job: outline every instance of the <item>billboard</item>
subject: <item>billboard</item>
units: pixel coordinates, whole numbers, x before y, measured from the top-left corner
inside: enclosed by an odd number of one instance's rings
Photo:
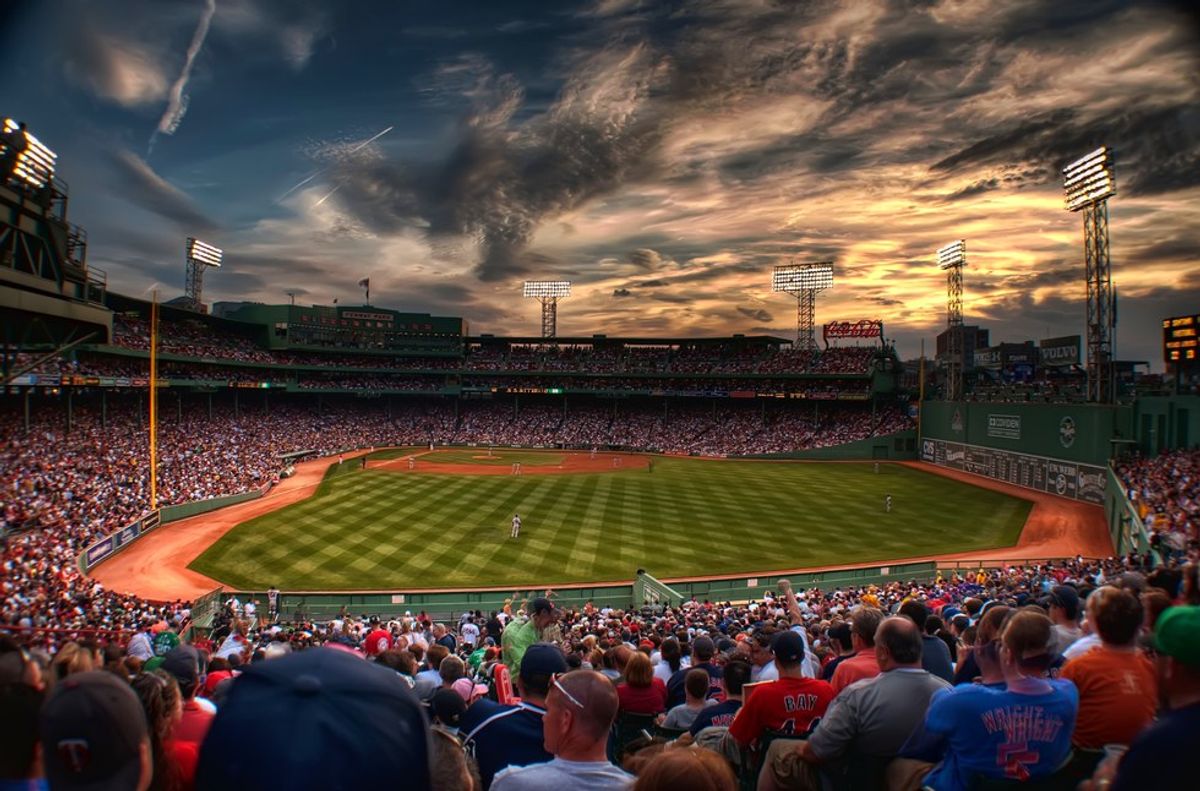
[[[1074,335],[1042,340],[1039,345],[1039,354],[1040,362],[1043,367],[1058,367],[1077,366],[1081,364],[1081,335]]]
[[[921,459],[926,462],[949,468],[983,476],[1018,486],[1099,505],[1104,505],[1107,481],[1105,468],[1068,461],[925,437],[921,442]]]
[[[1200,358],[1200,314],[1163,319],[1163,359],[1165,363],[1196,363]]]
[[[831,339],[862,338],[883,338],[883,325],[882,320],[860,320],[856,322],[842,321],[834,321],[823,325],[822,333],[823,339],[827,342]]]
[[[976,368],[997,369],[1002,368],[1002,360],[1001,347],[995,346],[996,347],[979,348],[974,351],[973,361]]]

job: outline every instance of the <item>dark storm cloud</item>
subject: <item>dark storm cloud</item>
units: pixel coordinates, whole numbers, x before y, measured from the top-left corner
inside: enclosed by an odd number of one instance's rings
[[[618,288],[613,290],[612,295],[615,298],[623,298],[632,296],[632,291],[627,288]]]
[[[203,213],[187,195],[160,176],[141,158],[129,151],[123,150],[111,154],[110,161],[122,197],[139,207],[171,221],[184,230],[190,232],[211,232],[218,227],[217,223]]]
[[[994,177],[977,181],[970,184],[945,196],[946,201],[956,201],[976,196],[999,188],[1000,180]]]

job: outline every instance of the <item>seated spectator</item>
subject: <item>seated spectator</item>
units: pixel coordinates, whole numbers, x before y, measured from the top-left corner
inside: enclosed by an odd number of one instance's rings
[[[199,752],[198,744],[174,740],[174,731],[182,712],[182,702],[178,686],[173,676],[161,670],[139,673],[130,683],[138,697],[146,717],[149,732],[153,762],[151,789],[166,789],[189,788],[193,787]]]
[[[496,773],[508,766],[522,766],[548,762],[554,758],[544,746],[543,720],[546,710],[546,699],[553,675],[567,672],[567,665],[561,651],[550,643],[539,643],[531,646],[525,651],[520,672],[515,681],[521,700],[520,705],[502,706],[485,699],[474,702],[462,717],[461,732],[478,764],[482,788],[489,788]]]
[[[682,656],[682,651],[679,641],[674,637],[667,637],[662,643],[660,650],[661,659],[654,667],[654,676],[666,683],[671,679],[673,675],[690,664],[688,658]]]
[[[425,655],[426,668],[417,673],[414,680],[414,690],[421,701],[428,701],[436,690],[442,686],[442,678],[440,672],[441,662],[449,656],[449,651],[444,646],[435,644],[430,646]]]
[[[706,727],[729,727],[743,704],[744,687],[749,681],[751,668],[748,663],[734,659],[724,666],[722,681],[725,696],[722,702],[707,707],[697,715],[689,730],[693,737]]]
[[[197,774],[197,789],[282,788],[297,791],[338,788],[430,787],[431,774],[429,763],[430,731],[417,699],[395,673],[341,650],[318,648],[251,665],[234,683],[228,699],[214,721],[202,748]]]
[[[436,691],[433,696],[430,703],[431,724],[436,729],[441,729],[457,738],[460,731],[461,719],[467,708],[466,704],[460,695],[454,690],[444,688]]]
[[[719,697],[720,693],[719,681],[722,672],[720,667],[712,662],[716,652],[715,643],[710,637],[702,636],[695,639],[692,644],[693,661],[690,668],[682,668],[673,674],[667,685],[667,707],[671,709],[683,704],[685,700],[684,682],[687,674],[694,669],[701,669],[705,671],[710,682],[708,697]]]
[[[21,789],[43,790],[46,786],[42,781],[42,762],[38,746],[38,730],[39,714],[44,697],[43,692],[23,682],[0,682],[0,788],[16,790]]]
[[[926,623],[929,617],[929,611],[925,604],[917,601],[908,601],[901,605],[898,614],[913,620],[922,634],[923,645],[922,656],[923,669],[948,682],[952,681],[954,673],[949,650],[944,641],[926,631]]]
[[[182,702],[182,714],[172,736],[173,740],[193,744],[198,748],[204,741],[215,714],[215,708],[207,701],[197,698],[197,694],[200,687],[199,654],[193,646],[181,645],[167,654],[160,668],[173,677],[179,686]]]
[[[1086,600],[1088,620],[1102,642],[1099,646],[1068,662],[1062,669],[1060,677],[1075,683],[1079,697],[1079,714],[1072,742],[1075,746],[1087,749],[1099,749],[1108,744],[1129,744],[1154,718],[1158,701],[1157,680],[1153,664],[1138,647],[1137,640],[1143,617],[1141,603],[1132,593],[1105,585],[1091,593]]]
[[[730,726],[729,734],[740,746],[748,747],[757,742],[768,731],[799,735],[808,732],[813,722],[823,716],[834,695],[828,682],[804,677],[802,666],[806,659],[803,643],[795,632],[785,631],[775,635],[772,646],[775,661],[779,668],[780,679],[755,685],[749,699],[743,705]]]
[[[639,651],[632,654],[626,666],[624,682],[617,685],[620,713],[657,714],[665,712],[667,695],[666,686],[661,679],[654,677],[650,657]]]
[[[431,730],[431,747],[430,756],[431,778],[430,791],[475,791],[481,788],[475,768],[464,752],[463,746],[456,736],[444,729],[434,726]],[[442,690],[435,694],[441,694]]]
[[[821,678],[826,681],[831,681],[836,668],[846,659],[855,654],[850,623],[842,622],[828,628],[827,633],[828,643],[836,653],[822,668]]]
[[[441,688],[449,689],[453,687],[454,683],[465,677],[465,664],[462,659],[453,655],[449,655],[442,660],[439,665],[438,671],[441,681]]]
[[[586,788],[590,791],[624,790],[632,783],[633,777],[607,761],[607,747],[610,730],[618,712],[618,698],[614,687],[605,677],[593,671],[577,670],[552,679],[543,722],[545,748],[554,755],[553,761],[520,767],[510,767],[496,774],[491,787],[495,791],[541,791],[545,789],[563,789]]]
[[[1098,771],[1093,789],[1100,791],[1115,774],[1110,791],[1140,791],[1147,788],[1187,788],[1195,785],[1195,761],[1200,752],[1200,606],[1176,606],[1165,611],[1155,625],[1154,644],[1158,654],[1158,685],[1165,709],[1157,721],[1138,734],[1115,768],[1113,761],[1104,761]]]
[[[879,609],[871,607],[861,607],[851,615],[851,640],[854,653],[842,661],[834,672],[830,683],[835,695],[856,681],[879,676],[880,670],[875,649],[875,637],[883,620],[883,614]]]
[[[1050,594],[1044,601],[1048,608],[1050,618],[1054,625],[1054,637],[1053,654],[1062,656],[1072,644],[1084,635],[1079,623],[1080,615],[1080,598],[1076,589],[1068,585],[1057,585],[1052,589]]]
[[[1042,675],[1053,659],[1054,634],[1051,621],[1043,614],[1032,609],[1018,611],[1006,624],[1001,640],[1000,659],[1006,683],[1003,689],[971,684],[935,692],[924,719],[924,746],[917,751],[941,753],[936,766],[917,760],[899,759],[888,767],[889,788],[900,789],[932,788],[936,791],[969,791],[977,778],[1007,779],[1022,781],[1046,777],[1063,765],[1070,753],[1071,742],[1079,701],[1075,686],[1068,681],[1045,679]]]
[[[956,684],[977,683],[987,687],[1002,688],[1006,685],[1000,661],[1001,637],[1004,625],[1015,611],[1005,605],[998,605],[988,609],[980,619],[976,628],[976,638],[972,649],[964,659],[955,677]]]
[[[728,763],[715,753],[708,750],[693,748],[663,749],[651,758],[639,771],[632,791],[677,791],[682,788],[691,791],[737,791],[736,779]]]
[[[153,771],[151,744],[146,721],[140,702],[127,683],[106,671],[91,671],[72,675],[56,686],[45,702],[40,715],[40,739],[45,774],[51,789],[92,788],[119,791],[143,791],[149,787]]]
[[[759,789],[820,789],[822,785],[821,771],[834,771],[841,765],[872,759],[889,759],[898,754],[908,737],[922,721],[929,700],[936,691],[950,687],[947,683],[924,670],[921,665],[922,638],[911,619],[891,616],[880,623],[873,642],[880,674],[849,685],[835,697],[824,717],[806,741],[781,740],[773,742],[765,758],[759,779]]]
[[[684,682],[685,702],[671,708],[667,713],[662,722],[662,727],[675,730],[689,729],[700,712],[717,701],[710,701],[707,697],[709,690],[710,679],[707,671],[698,667],[688,670]]]

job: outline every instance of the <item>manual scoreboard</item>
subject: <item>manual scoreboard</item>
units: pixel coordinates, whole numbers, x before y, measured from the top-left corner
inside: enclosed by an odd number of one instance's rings
[[[1200,358],[1200,314],[1163,319],[1163,358],[1165,363],[1185,364],[1196,363]]]

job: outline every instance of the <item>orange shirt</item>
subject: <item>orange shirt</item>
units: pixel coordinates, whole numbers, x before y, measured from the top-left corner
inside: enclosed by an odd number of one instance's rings
[[[1153,720],[1158,702],[1157,681],[1153,663],[1140,651],[1135,652],[1114,650],[1101,645],[1068,662],[1062,669],[1060,677],[1072,681],[1079,690],[1079,711],[1072,741],[1074,745],[1087,749],[1098,749],[1109,743],[1130,744],[1139,732]]]
[[[830,682],[835,695],[847,686],[857,681],[874,677],[880,675],[880,669],[873,648],[864,650],[840,662],[835,670]]]

